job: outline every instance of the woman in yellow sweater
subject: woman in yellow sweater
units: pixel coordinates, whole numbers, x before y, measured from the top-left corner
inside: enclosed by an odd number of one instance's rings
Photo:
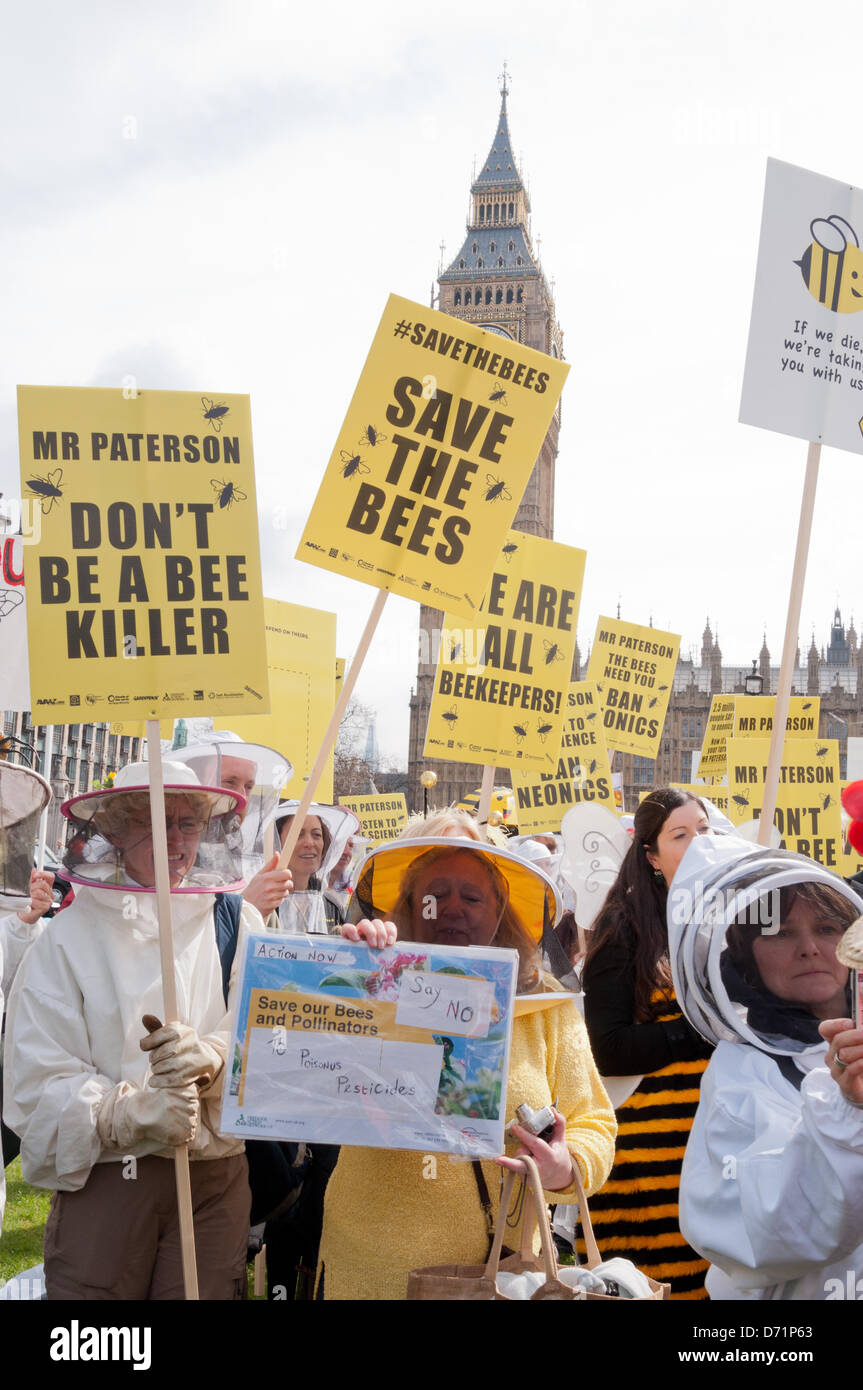
[[[573,1165],[577,1163],[588,1194],[602,1186],[612,1165],[616,1130],[614,1114],[595,1067],[582,1018],[570,998],[552,1002],[540,996],[561,990],[556,980],[540,971],[539,946],[544,920],[556,918],[558,905],[552,884],[531,865],[489,845],[461,839],[414,839],[379,850],[364,865],[354,897],[367,918],[342,928],[343,935],[378,948],[394,944],[398,931],[407,939],[421,944],[513,948],[519,950],[519,994],[514,1017],[506,1107],[507,1120],[524,1101],[535,1110],[555,1103],[558,1117],[548,1143],[518,1129],[521,1146],[497,1163],[519,1169],[518,1153],[530,1152],[536,1160],[549,1203],[577,1201]],[[319,1271],[325,1299],[404,1299],[410,1269],[439,1263],[482,1263],[489,1249],[488,1221],[483,1209],[482,1178],[496,1218],[501,1173],[493,1161],[475,1165],[463,1158],[410,1151],[343,1147],[327,1191]],[[516,1249],[520,1239],[521,1213],[516,1204],[507,1244]]]

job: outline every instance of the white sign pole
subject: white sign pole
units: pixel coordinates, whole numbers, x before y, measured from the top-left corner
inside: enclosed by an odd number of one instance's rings
[[[146,720],[150,777],[150,803],[164,1007],[164,1023],[177,1020],[178,1015],[167,842],[164,789],[159,720]],[[183,1145],[175,1148],[174,1153],[184,1285],[186,1300],[198,1301],[198,1288],[188,1148]]]
[[[386,601],[389,590],[380,589],[377,595],[350,667],[342,683],[342,689],[307,781],[303,795],[288,831],[279,859],[279,868],[287,868],[324,768],[325,763],[336,741],[339,728]]]
[[[821,444],[810,442],[808,452],[786,626],[765,783],[763,804],[759,820],[758,845],[769,846],[775,811],[790,695],[798,638],[802,598],[810,539],[821,450]]]
[[[484,765],[477,812],[477,820],[479,825],[480,833],[485,840],[489,840],[488,831],[488,820],[494,784],[496,768],[492,765]]]

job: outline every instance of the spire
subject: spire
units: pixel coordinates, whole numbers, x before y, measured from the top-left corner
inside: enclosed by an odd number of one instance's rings
[[[761,650],[759,654],[759,670],[763,680],[763,690],[765,694],[770,694],[770,655],[766,640],[766,630],[763,635],[763,641]]]
[[[853,615],[852,613],[850,625],[847,632],[847,640],[849,648],[852,652],[856,652],[858,637],[854,625]]]
[[[501,105],[494,137],[488,155],[480,167],[479,175],[475,178],[471,189],[472,193],[480,192],[489,187],[505,187],[524,191],[524,186],[516,162],[508,125],[507,102],[510,81],[505,62],[500,85]]]
[[[706,667],[710,665],[713,646],[713,637],[710,626],[708,616],[702,638],[701,661],[702,666]]]

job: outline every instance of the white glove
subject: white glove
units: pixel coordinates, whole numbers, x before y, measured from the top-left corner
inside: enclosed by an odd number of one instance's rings
[[[184,1086],[191,1082],[200,1081],[203,1088],[209,1088],[223,1068],[223,1057],[212,1044],[200,1038],[194,1028],[176,1021],[163,1026],[154,1016],[146,1015],[142,1021],[149,1032],[140,1042],[141,1049],[150,1053],[151,1085],[156,1088]]]
[[[144,1141],[154,1141],[160,1148],[181,1146],[194,1140],[199,1120],[199,1093],[194,1083],[175,1089],[135,1089],[125,1080],[106,1095],[97,1114],[97,1129],[103,1145],[126,1152]]]

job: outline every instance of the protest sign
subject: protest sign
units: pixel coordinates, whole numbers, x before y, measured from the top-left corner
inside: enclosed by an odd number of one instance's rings
[[[232,1068],[223,1103],[221,1130],[239,1136],[448,1152],[491,1157],[503,1152],[506,1085],[517,968],[517,953],[493,948],[420,947],[407,943],[381,951],[332,938],[321,940],[265,934],[247,936],[241,960],[231,1048]]]
[[[269,708],[248,396],[203,397],[192,392],[20,387],[18,393],[22,494],[42,503],[41,536],[28,548],[26,596],[30,629],[38,622],[40,641],[29,648],[34,723],[77,722],[84,707],[92,720],[107,720],[121,712],[137,718],[260,711]]]
[[[842,844],[838,742],[830,739],[786,739],[782,751],[773,821],[782,836],[782,847],[807,856],[834,870],[839,870]],[[728,775],[728,817],[736,825],[760,816],[764,802],[770,739],[732,738],[727,743]]]
[[[270,714],[246,716],[230,720],[230,729],[245,740],[270,747],[282,753],[294,766],[293,777],[283,790],[283,797],[300,798],[335,704],[335,674],[336,614],[272,599],[265,598],[263,603],[271,710]],[[318,782],[317,795],[319,800],[331,802],[333,794],[333,774],[331,758]]]
[[[608,749],[656,759],[675,671],[680,640],[678,635],[601,616],[598,620],[586,678],[596,683],[604,707],[603,722]]]
[[[566,696],[569,686],[586,552],[511,530],[505,541],[474,626],[468,628],[456,614],[446,613],[423,753],[427,757],[500,766],[524,765],[547,770],[556,766]]]
[[[863,190],[778,160],[768,159],[759,250],[740,414],[741,422],[859,453],[863,452],[863,321],[858,316],[863,308]]]
[[[764,738],[772,733],[776,701],[775,696],[757,696],[735,695],[734,700],[734,717],[731,738]],[[818,733],[820,713],[820,696],[790,696],[788,702],[788,712],[786,718],[786,737],[791,736],[796,739],[815,738]]]
[[[671,787],[685,791],[698,798],[710,800],[720,812],[728,816],[729,786],[716,783],[709,785],[703,785],[699,783],[688,783],[670,782]],[[648,795],[649,791],[643,794]]]
[[[477,326],[395,296],[390,295],[297,551],[297,558],[412,599],[467,616],[475,616],[506,532],[513,520],[561,392],[569,367],[559,360],[494,335]]]
[[[113,721],[109,723],[109,732],[119,737],[126,737],[144,739],[147,734],[146,721]],[[174,722],[172,718],[159,720],[159,733],[162,740],[172,740],[174,731]],[[165,756],[170,761],[170,753]]]
[[[25,545],[21,536],[3,535],[0,529],[0,648],[3,658],[0,662],[0,711],[31,711],[23,557]]]
[[[552,772],[533,772],[522,767],[512,769],[513,788],[516,798],[519,833],[558,832],[562,816],[570,806],[583,802],[597,802],[613,811],[617,810],[602,721],[600,699],[594,682],[583,681],[570,683],[556,770]]]
[[[697,777],[721,780],[726,774],[726,756],[725,745],[727,738],[732,737],[734,720],[735,695],[713,694],[697,770]]]
[[[407,813],[406,800],[403,793],[396,794],[380,794],[365,796],[343,796],[339,798],[339,804],[351,809],[360,821],[360,832],[367,840],[370,846],[383,843],[395,838],[407,823]]]

